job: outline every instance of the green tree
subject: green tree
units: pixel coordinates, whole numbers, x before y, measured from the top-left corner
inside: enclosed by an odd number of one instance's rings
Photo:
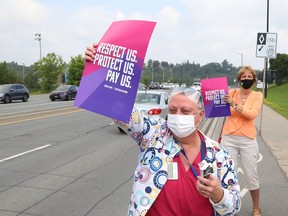
[[[48,53],[46,57],[43,58],[39,61],[35,63],[35,68],[39,75],[41,88],[45,91],[49,92],[52,90],[60,83],[59,80],[61,80],[61,76],[66,66],[64,61],[63,63],[62,56],[58,56],[54,53]]]
[[[288,55],[286,54],[277,54],[277,58],[275,59],[271,59],[269,60],[270,66],[270,70],[274,72],[275,72],[276,78],[275,76],[275,81],[277,85],[282,85],[283,83],[284,78],[287,78],[288,76]]]
[[[83,57],[81,55],[77,55],[79,56],[71,57],[71,58],[68,71],[68,84],[75,85],[79,86],[82,75],[83,69],[84,71],[84,66],[85,66]]]
[[[5,61],[1,63],[0,64],[0,84],[2,84],[15,83],[17,80],[17,75],[15,70],[13,70],[9,69],[6,62]]]
[[[169,63],[166,61],[162,61],[161,64],[162,67],[167,68],[169,67]]]
[[[153,61],[152,59],[149,59],[147,63],[147,67],[150,68],[152,67]]]
[[[233,67],[232,63],[231,65],[226,59],[220,64],[222,65],[222,69],[226,71],[230,71]]]
[[[39,83],[39,73],[34,69],[32,70],[27,72],[25,77],[24,80],[25,84],[30,91],[36,91],[40,90],[41,87]]]
[[[144,76],[142,76],[141,79],[141,83],[143,83],[144,84],[146,89],[148,89],[150,83],[150,79],[148,77]]]

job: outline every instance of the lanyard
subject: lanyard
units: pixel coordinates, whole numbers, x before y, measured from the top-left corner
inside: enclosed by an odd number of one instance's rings
[[[196,180],[199,175],[197,171],[190,162],[184,149],[181,144],[182,149],[181,150],[182,153],[188,161],[191,169],[193,173],[196,178]],[[201,161],[204,160],[205,156],[205,143],[203,139],[201,137]]]

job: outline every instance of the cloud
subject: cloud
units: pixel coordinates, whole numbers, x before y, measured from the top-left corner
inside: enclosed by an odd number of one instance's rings
[[[167,0],[165,2],[148,0],[144,2],[136,2],[131,0],[115,1],[111,1],[85,0],[72,2],[67,0],[58,1],[52,0],[0,0],[0,42],[1,46],[0,61],[15,61],[20,64],[31,65],[39,59],[39,42],[34,39],[35,33],[41,33],[42,57],[52,52],[62,56],[64,61],[69,62],[71,57],[84,53],[85,47],[99,40],[113,21],[128,19],[139,19],[156,21],[157,25],[151,39],[146,56],[146,60],[151,59],[173,63],[180,63],[188,60],[202,65],[212,62],[220,63],[225,59],[237,67],[241,64],[241,56],[234,52],[243,53],[244,64],[249,64],[258,69],[263,69],[264,60],[256,57],[256,48],[257,32],[266,32],[266,2],[262,0],[236,0],[232,1],[222,0],[211,0],[199,1],[183,0],[179,1]],[[282,53],[287,52],[288,42],[287,16],[288,2],[281,0],[270,1],[270,18],[269,22],[270,32],[278,32],[277,52]]]

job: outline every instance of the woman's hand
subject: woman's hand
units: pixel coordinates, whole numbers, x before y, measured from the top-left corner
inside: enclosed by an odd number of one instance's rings
[[[229,96],[229,94],[224,95],[224,98],[223,98],[225,102],[229,104],[231,107],[233,105],[233,101],[232,97]]]
[[[89,61],[93,62],[95,57],[96,49],[98,45],[99,44],[94,43],[96,44],[92,44],[94,45],[92,46],[87,47],[86,52],[85,50],[85,55],[84,59],[85,61]]]
[[[205,178],[201,176],[198,176],[198,180],[196,184],[196,187],[199,193],[204,197],[212,199],[212,200],[214,203],[218,203],[223,199],[224,193],[223,189],[221,188],[220,183],[217,177],[216,177],[211,174],[210,174],[209,178]]]

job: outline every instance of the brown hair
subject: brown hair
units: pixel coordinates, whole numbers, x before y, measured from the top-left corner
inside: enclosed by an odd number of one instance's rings
[[[253,76],[253,82],[255,83],[257,82],[257,78],[256,71],[250,66],[245,66],[241,68],[238,72],[237,77],[237,81],[240,82],[241,78],[241,76],[246,72],[244,71],[249,70]]]

